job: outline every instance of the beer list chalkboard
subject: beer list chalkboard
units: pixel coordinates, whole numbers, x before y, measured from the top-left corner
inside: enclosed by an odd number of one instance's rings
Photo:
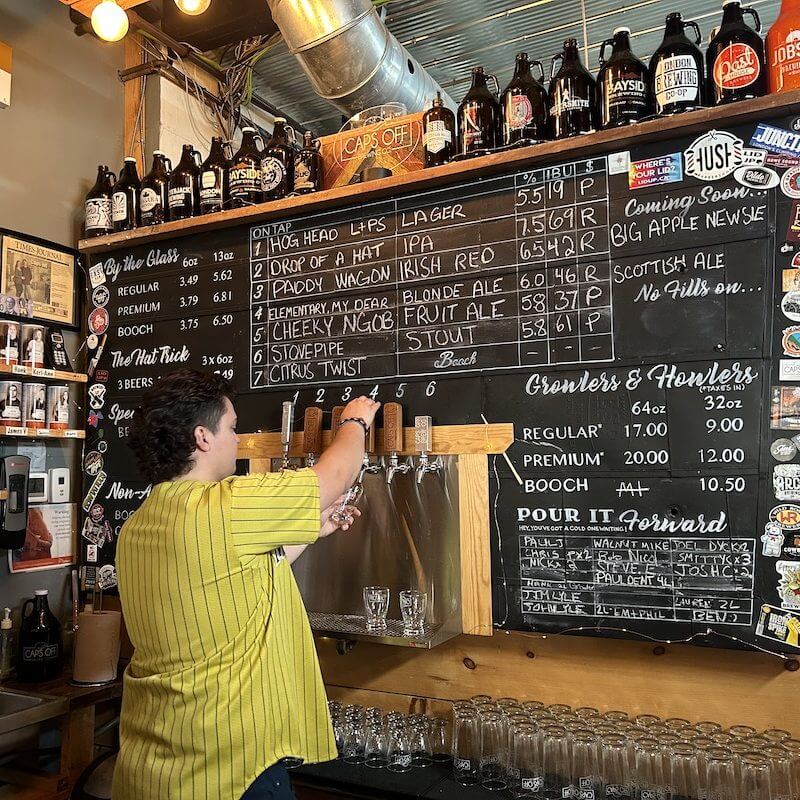
[[[795,650],[756,633],[762,604],[778,607],[776,556],[766,556],[761,537],[776,501],[773,491],[769,397],[778,377],[781,333],[779,272],[793,257],[781,252],[790,203],[774,189],[749,188],[728,175],[717,180],[680,179],[631,189],[626,156],[610,149],[579,160],[540,166],[411,194],[258,224],[207,232],[92,256],[105,273],[111,326],[98,368],[107,385],[105,404],[86,450],[104,449],[104,482],[95,497],[111,527],[95,566],[112,563],[119,526],[147,493],[125,443],[137,398],[160,376],[184,366],[219,372],[235,382],[241,431],[277,430],[282,400],[297,399],[297,421],[311,403],[328,411],[360,393],[403,403],[407,421],[417,414],[431,414],[436,425],[513,421],[516,441],[508,453],[522,481],[521,485],[501,457],[490,464],[494,611],[497,626],[516,630],[621,629],[662,639],[682,639],[709,628],[770,649]],[[644,141],[628,153],[633,161],[669,156],[679,164],[696,136],[655,143]],[[747,144],[755,124],[729,129]]]

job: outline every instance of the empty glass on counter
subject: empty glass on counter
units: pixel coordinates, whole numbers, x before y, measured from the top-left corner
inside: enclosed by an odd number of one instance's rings
[[[403,621],[403,634],[406,636],[421,636],[425,635],[424,624],[427,605],[427,595],[417,590],[409,590],[400,591],[400,608]]]
[[[404,721],[403,723],[391,723],[387,726],[386,741],[387,767],[389,771],[401,773],[411,770],[412,762],[408,732]]]
[[[459,709],[454,708],[452,747],[453,769],[454,779],[462,785],[468,786],[479,783],[480,777],[479,765],[481,748],[480,741],[480,734],[477,714],[474,709],[463,708]]]
[[[369,632],[380,632],[386,630],[386,619],[388,611],[390,596],[390,591],[388,587],[374,586],[368,586],[363,589],[362,595],[366,613],[366,627]]]
[[[481,783],[484,788],[495,791],[505,789],[507,785],[505,765],[505,757],[506,741],[505,724],[502,714],[492,711],[479,714],[480,744],[480,764],[479,768]]]

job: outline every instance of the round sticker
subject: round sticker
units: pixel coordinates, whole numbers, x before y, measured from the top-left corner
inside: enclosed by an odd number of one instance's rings
[[[100,523],[104,516],[104,509],[102,505],[98,504],[95,504],[91,506],[89,514],[92,520],[96,523]]]
[[[713,79],[718,87],[728,90],[743,88],[752,84],[757,80],[761,72],[761,61],[751,45],[741,42],[731,42],[719,52],[713,66]]]
[[[779,178],[776,172],[768,167],[753,165],[741,167],[735,170],[734,177],[738,182],[748,188],[757,189],[768,189],[775,188],[779,183]]]
[[[792,122],[791,125],[793,131],[799,132],[800,130],[800,117],[796,117]]]
[[[776,523],[784,530],[795,530],[800,529],[800,505],[790,504],[784,504],[772,508],[769,514],[769,520]]]
[[[784,315],[790,320],[800,322],[800,291],[791,291],[784,294],[781,303],[781,309]]]
[[[786,196],[797,199],[800,198],[800,167],[790,167],[783,175],[781,179],[781,189]]]
[[[91,451],[84,457],[84,471],[90,476],[95,477],[103,469],[103,456],[97,451]]]
[[[97,348],[99,344],[99,339],[97,335],[92,333],[87,336],[87,346],[91,351]]]
[[[102,308],[106,306],[110,298],[110,293],[108,289],[105,285],[101,285],[93,289],[91,298],[93,305],[99,308]]]
[[[97,445],[97,449],[100,453],[104,453],[106,452],[108,447],[108,443],[104,440],[100,440]]]
[[[102,409],[104,406],[107,387],[103,384],[96,383],[89,387],[88,391],[90,408],[96,411]]]
[[[782,462],[789,462],[794,458],[798,451],[794,443],[790,439],[782,438],[774,441],[770,447],[770,451],[775,460]]]
[[[800,326],[791,326],[783,330],[782,342],[784,354],[793,357],[800,357]]]
[[[108,329],[110,321],[108,311],[104,308],[94,308],[90,314],[88,320],[89,329],[93,334],[100,335],[104,334]]]

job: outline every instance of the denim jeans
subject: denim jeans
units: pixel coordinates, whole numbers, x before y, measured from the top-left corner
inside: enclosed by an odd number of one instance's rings
[[[280,764],[275,764],[264,771],[250,786],[240,800],[296,800],[287,770]]]

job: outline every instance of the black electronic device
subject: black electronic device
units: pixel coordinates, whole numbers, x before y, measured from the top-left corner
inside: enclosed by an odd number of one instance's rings
[[[54,328],[50,328],[45,349],[45,359],[46,363],[50,368],[62,371],[74,372],[73,367],[64,345],[64,336],[60,329]]]
[[[28,482],[30,466],[30,457],[18,455],[4,456],[0,462],[0,483],[7,493],[6,499],[2,501],[2,525],[0,529],[0,547],[7,549],[18,549],[24,546],[27,525],[28,507]]]

